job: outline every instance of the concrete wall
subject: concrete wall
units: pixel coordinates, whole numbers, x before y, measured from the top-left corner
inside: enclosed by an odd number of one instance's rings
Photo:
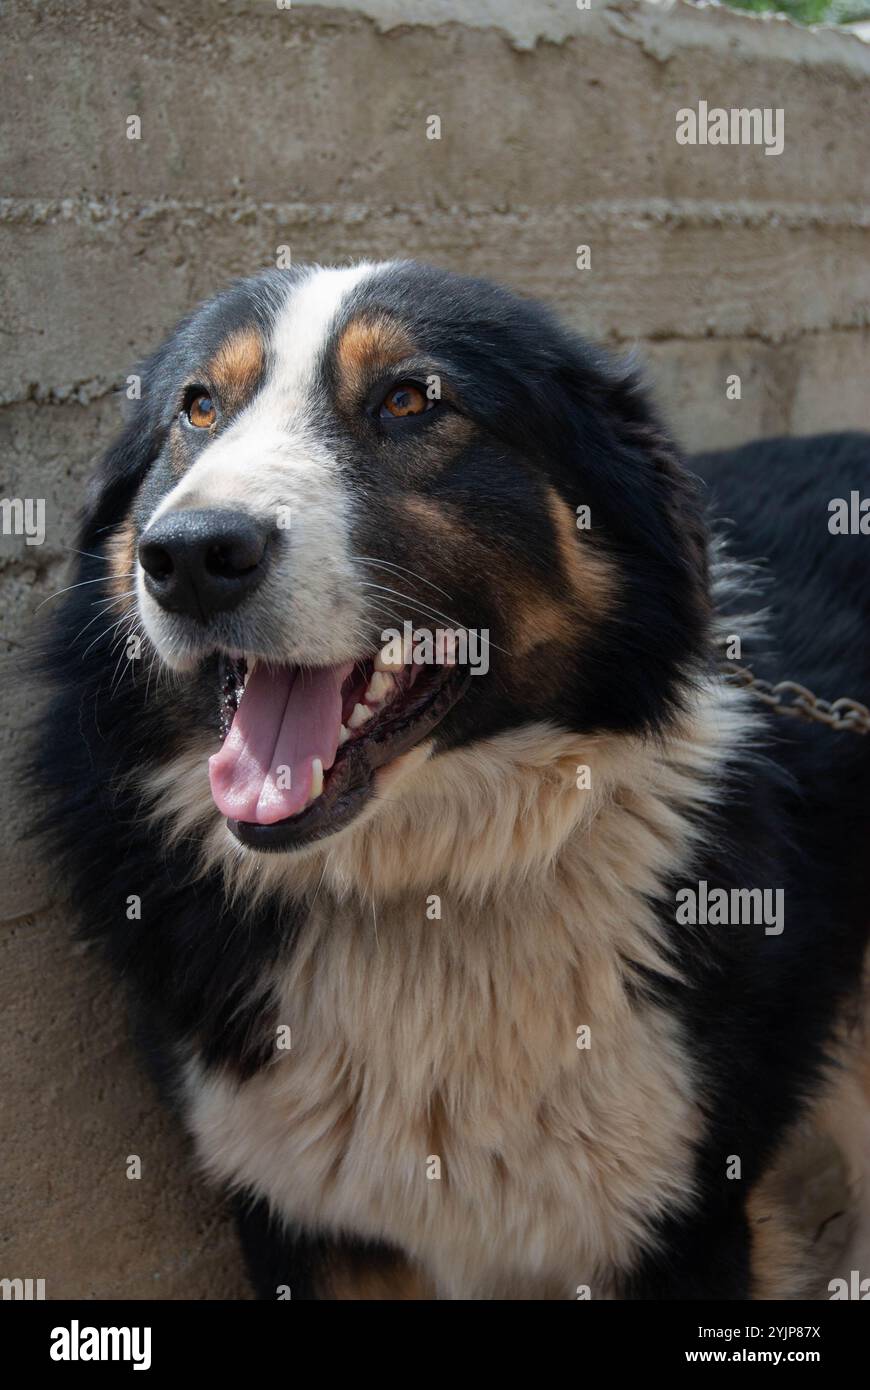
[[[866,117],[870,95],[870,47],[851,36],[713,10],[627,3],[580,13],[570,0],[360,0],[360,4],[191,0],[161,9],[91,0],[49,5],[7,0],[2,17],[4,150],[0,183],[0,265],[3,269],[0,496],[45,497],[49,524],[44,546],[2,537],[4,701],[0,722],[5,767],[17,748],[24,698],[15,677],[38,603],[63,584],[82,481],[117,425],[114,391],[129,369],[193,303],[232,276],[274,262],[277,246],[323,261],[407,254],[494,277],[549,301],[588,335],[647,358],[675,431],[689,447],[762,435],[868,424],[870,270]],[[46,1277],[48,1296],[205,1297],[245,1295],[233,1239],[218,1202],[193,1180],[184,1143],[165,1121],[129,1053],[117,993],[98,962],[75,946],[51,876],[18,841],[22,790],[3,795],[0,1095],[0,1276]],[[785,151],[676,145],[675,111],[705,99],[710,105],[784,108]],[[742,376],[742,400],[725,399],[727,374]],[[129,1153],[143,1157],[142,1181],[124,1176]],[[576,269],[575,247],[590,244],[592,270]],[[142,140],[126,139],[127,116],[141,116]],[[442,140],[426,140],[426,118],[441,117]]]

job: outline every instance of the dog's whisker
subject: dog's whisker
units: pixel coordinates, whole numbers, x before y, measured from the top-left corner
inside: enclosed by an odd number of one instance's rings
[[[90,643],[81,656],[82,662],[92,649],[95,646],[109,634],[115,631],[119,625],[130,617],[130,613],[124,613],[117,621],[99,633]],[[102,614],[98,616],[106,616]]]
[[[360,583],[365,587],[393,596],[408,604],[413,609],[417,609],[426,616],[439,619],[447,623],[456,630],[468,631],[466,625],[429,605],[402,592],[368,581],[364,580]]]
[[[352,559],[389,570],[405,573],[425,584],[437,592],[441,593],[452,602],[453,600],[450,594],[415,571],[393,563],[366,556],[353,556]]]
[[[72,554],[76,554],[81,556],[99,561],[104,561],[105,557],[96,553],[84,551],[67,545],[63,545],[58,547]]]
[[[142,638],[134,615],[133,620],[113,646],[113,652],[116,645],[121,647],[116,665],[110,690],[110,701],[116,694],[124,675],[124,670],[122,663],[126,657],[129,666],[134,659],[127,656],[126,645],[135,632],[136,637]],[[135,681],[135,667],[132,674]]]
[[[37,605],[33,613],[38,613],[48,602],[64,594],[92,584],[112,582],[119,578],[132,577],[136,571],[132,571],[127,574],[119,575],[107,575],[96,578],[81,581],[58,590],[48,596]]]
[[[151,681],[158,658],[156,651],[153,652],[149,663],[147,675],[144,702],[147,706],[149,695]]]
[[[91,625],[105,615],[109,609],[118,603],[130,598],[133,594],[133,590],[128,592],[106,599],[95,600],[95,604],[100,604],[100,611],[96,614],[85,624],[71,641],[70,647],[74,647]]]
[[[400,599],[419,610],[423,617],[431,620],[436,618],[448,623],[453,631],[469,633],[470,629],[464,624],[417,601],[412,600],[409,596],[382,586],[365,581],[360,581],[364,586],[378,591],[385,594],[394,594]],[[507,656],[511,655],[507,650],[488,639],[488,646],[493,650],[498,651]],[[397,617],[396,622],[401,627],[401,621]]]

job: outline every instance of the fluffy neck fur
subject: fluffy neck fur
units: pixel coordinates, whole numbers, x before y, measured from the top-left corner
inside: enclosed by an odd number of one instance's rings
[[[688,697],[688,708],[669,732],[654,739],[608,735],[589,738],[536,724],[433,759],[429,745],[413,750],[392,769],[383,790],[353,826],[329,842],[294,855],[259,855],[243,849],[230,835],[209,798],[206,746],[192,748],[150,776],[145,786],[155,817],[169,837],[194,835],[202,841],[202,872],[221,871],[236,908],[252,907],[265,895],[328,895],[342,901],[357,899],[361,908],[413,893],[423,897],[442,890],[478,906],[530,883],[544,886],[566,868],[583,870],[589,881],[607,881],[612,894],[655,896],[663,881],[686,863],[698,833],[695,814],[711,801],[710,787],[722,762],[748,741],[753,723],[744,695],[715,681],[703,683]],[[577,788],[578,768],[589,768],[591,787]]]

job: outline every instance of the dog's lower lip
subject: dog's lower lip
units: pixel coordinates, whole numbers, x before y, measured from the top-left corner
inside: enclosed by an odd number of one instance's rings
[[[322,793],[299,813],[268,825],[230,819],[225,822],[233,836],[246,847],[267,852],[288,852],[338,832],[355,819],[373,793],[374,774],[380,768],[400,757],[417,745],[435,728],[468,688],[471,672],[464,668],[452,668],[436,686],[435,690],[404,720],[400,717],[341,747]]]
[[[284,852],[302,847],[337,831],[353,820],[362,808],[371,792],[370,779],[342,790],[331,778],[330,787],[298,814],[268,825],[228,819],[226,823],[230,831],[239,842],[251,848],[268,852]],[[343,766],[350,767],[350,758],[343,760]],[[340,768],[335,776],[341,776]]]

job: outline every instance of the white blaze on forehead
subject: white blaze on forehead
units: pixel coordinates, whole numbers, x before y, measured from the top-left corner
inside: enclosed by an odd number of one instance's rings
[[[332,327],[342,306],[355,288],[377,268],[373,263],[364,263],[354,267],[339,269],[314,269],[293,293],[277,317],[271,339],[274,367],[265,391],[282,398],[296,408],[303,408],[310,399],[315,385],[317,371]]]

